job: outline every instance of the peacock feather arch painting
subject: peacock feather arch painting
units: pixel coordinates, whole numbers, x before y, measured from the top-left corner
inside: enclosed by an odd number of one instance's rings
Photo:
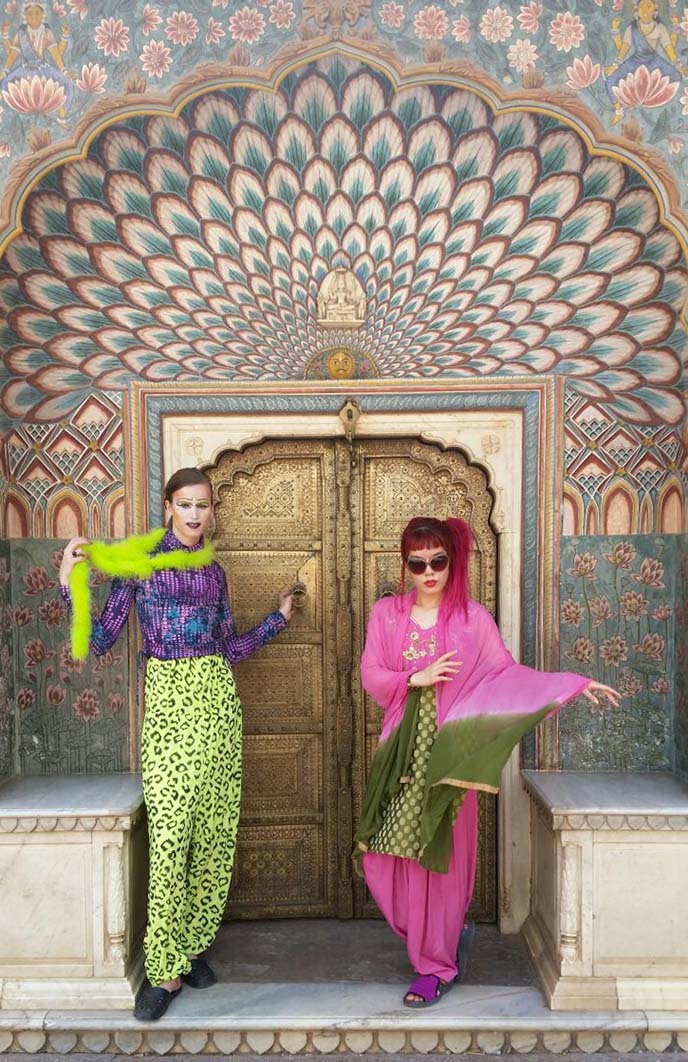
[[[468,87],[428,83],[402,89],[363,62],[336,57],[310,62],[282,79],[275,91],[244,88],[212,89],[189,101],[179,113],[131,117],[94,135],[85,157],[55,167],[38,181],[25,200],[20,230],[7,245],[0,266],[1,347],[6,353],[2,401],[10,417],[52,420],[66,417],[93,391],[125,390],[132,379],[184,382],[302,378],[321,351],[343,341],[373,360],[380,377],[420,379],[565,374],[570,387],[623,421],[678,424],[684,413],[681,378],[687,338],[680,315],[686,299],[685,261],[680,241],[662,218],[658,198],[642,172],[618,158],[592,150],[572,124],[532,108],[496,111]],[[363,313],[350,331],[333,332],[318,321],[318,298],[326,278],[338,269],[354,275]]]

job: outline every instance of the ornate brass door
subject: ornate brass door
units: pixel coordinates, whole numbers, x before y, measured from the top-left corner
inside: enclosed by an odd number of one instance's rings
[[[413,514],[462,515],[472,524],[478,545],[471,571],[472,592],[494,610],[496,543],[488,522],[493,500],[482,472],[458,453],[408,440],[362,440],[349,444],[342,440],[307,440],[264,442],[237,453],[225,453],[210,474],[217,496],[215,545],[227,575],[237,626],[243,631],[275,606],[278,588],[301,582],[307,591],[285,634],[235,669],[244,711],[244,789],[236,868],[228,912],[230,917],[349,916],[374,914],[361,883],[352,879],[350,855],[352,835],[379,726],[378,710],[362,692],[358,669],[367,615],[376,597],[399,588],[398,540],[404,524]],[[475,909],[478,918],[496,918],[495,799],[481,800],[481,841]]]

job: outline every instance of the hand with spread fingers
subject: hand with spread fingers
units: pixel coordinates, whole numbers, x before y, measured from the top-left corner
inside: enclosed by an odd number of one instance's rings
[[[425,668],[412,674],[407,685],[411,687],[431,686],[438,683],[450,681],[461,670],[462,662],[451,659],[457,654],[455,649],[442,655]]]
[[[617,690],[605,684],[595,681],[591,681],[583,691],[583,695],[591,704],[600,705],[600,698],[595,694],[599,694],[604,698],[609,701],[611,707],[618,708],[619,706],[621,695]]]

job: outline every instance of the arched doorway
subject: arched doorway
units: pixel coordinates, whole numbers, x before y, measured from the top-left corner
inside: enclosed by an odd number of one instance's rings
[[[477,545],[471,569],[472,593],[495,611],[497,541],[489,521],[494,502],[484,471],[457,450],[444,450],[412,438],[364,439],[349,442],[339,439],[267,441],[221,456],[209,473],[217,495],[215,545],[226,571],[238,627],[244,630],[272,608],[279,588],[299,581],[306,588],[302,603],[284,636],[236,669],[245,715],[245,783],[237,863],[229,910],[231,917],[351,917],[374,913],[361,882],[353,880],[350,855],[353,832],[379,725],[379,711],[362,692],[357,667],[365,634],[365,620],[376,597],[397,590],[399,579],[398,543],[401,529],[413,514],[461,515],[472,524]],[[493,922],[497,916],[496,813],[494,797],[481,802],[481,849],[475,897],[475,916]]]

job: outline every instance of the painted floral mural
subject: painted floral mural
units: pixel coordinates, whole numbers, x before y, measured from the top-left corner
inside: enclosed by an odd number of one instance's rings
[[[559,718],[561,767],[565,769],[630,768],[668,769],[673,765],[674,631],[676,607],[682,607],[675,580],[675,538],[664,536],[632,536],[623,540],[605,537],[567,539],[563,545],[560,593],[560,667],[578,671],[618,688],[623,697],[620,710],[592,709],[583,700],[563,710]]]
[[[12,656],[13,646],[12,629],[11,588],[10,582],[11,573],[10,546],[9,542],[0,542],[0,780],[14,773],[13,743],[14,670]]]
[[[686,266],[682,238],[653,187],[655,159],[671,168],[684,195],[688,182],[688,9],[667,0],[571,0],[567,3],[394,0],[199,0],[192,5],[159,0],[115,5],[106,0],[4,1],[0,79],[0,181],[14,180],[23,198],[21,225],[0,256],[0,365],[7,518],[14,542],[4,550],[6,582],[0,652],[15,656],[0,701],[17,711],[15,748],[0,718],[0,773],[12,759],[25,771],[122,769],[128,761],[127,651],[77,668],[66,650],[66,616],[55,593],[52,554],[69,534],[122,535],[125,529],[122,398],[133,381],[299,380],[309,376],[332,345],[353,343],[380,378],[555,376],[564,379],[564,544],[561,605],[562,664],[621,685],[626,698],[619,714],[572,706],[560,718],[563,766],[667,766],[674,728],[686,759],[684,611],[676,596],[672,538],[654,532],[680,530],[685,489]],[[329,270],[349,268],[366,294],[365,326],[344,333],[318,327],[318,295]],[[579,133],[573,115],[598,122],[616,139],[616,153],[596,153]],[[426,63],[439,74],[407,89],[383,72],[387,61],[401,73]],[[255,78],[278,58],[289,70],[273,91],[263,91]],[[495,113],[488,80],[527,104]],[[297,65],[302,52],[335,38],[344,51]],[[76,152],[68,145],[99,116],[102,129]],[[172,116],[166,103],[182,82],[190,87],[186,103]],[[57,164],[34,183],[28,162],[36,155]],[[466,82],[441,80],[461,65]],[[579,537],[617,530],[616,538]]]
[[[125,637],[103,657],[74,662],[69,647],[69,621],[67,609],[57,590],[57,574],[61,558],[61,541],[28,541],[12,543],[12,571],[13,577],[11,619],[14,635],[18,747],[15,756],[19,770],[25,774],[118,771],[129,770],[128,735],[128,651]],[[94,579],[94,608],[101,609],[109,584]]]
[[[45,177],[26,198],[22,232],[10,242],[0,265],[0,338],[8,378],[1,398],[9,418],[52,421],[67,417],[95,390],[122,391],[138,376],[150,381],[300,379],[321,349],[342,339],[372,356],[381,377],[477,377],[549,374],[566,376],[570,389],[631,423],[680,423],[685,408],[679,380],[687,343],[680,315],[688,287],[681,243],[663,222],[655,194],[629,165],[590,153],[582,138],[564,123],[533,111],[496,114],[476,93],[439,84],[401,90],[366,64],[335,57],[308,65],[283,80],[278,93],[238,88],[207,92],[176,116],[144,117],[108,127],[92,143],[85,159],[67,163]],[[318,297],[325,280],[334,269],[351,269],[366,298],[362,325],[339,335],[319,323]]]
[[[676,572],[675,646],[674,658],[675,690],[675,736],[676,768],[688,779],[688,538],[682,535],[676,542],[677,557]]]
[[[315,0],[254,0],[248,3],[205,0],[190,5],[138,0],[124,9],[108,0],[38,0],[34,3],[5,0],[2,36],[5,54],[0,89],[4,112],[0,135],[0,168],[61,136],[75,125],[102,93],[127,94],[138,99],[153,91],[164,90],[205,63],[229,62],[235,66],[262,67],[275,56],[326,32],[342,33],[383,46],[404,62],[460,61],[474,63],[512,92],[520,88],[565,91],[579,98],[610,130],[663,152],[682,184],[687,176],[688,106],[688,16],[677,0],[574,0],[570,3],[506,0],[495,5],[474,0],[399,3],[393,0],[348,0],[347,4]]]

